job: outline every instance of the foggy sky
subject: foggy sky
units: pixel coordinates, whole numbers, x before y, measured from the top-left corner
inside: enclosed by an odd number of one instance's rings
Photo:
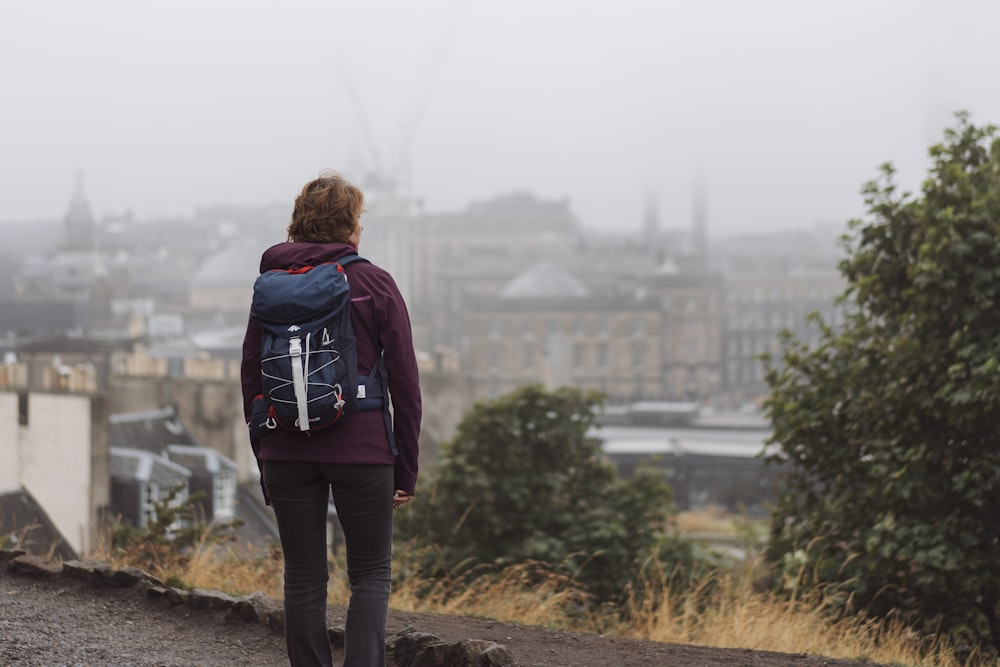
[[[646,200],[653,195],[668,229],[688,226],[696,183],[703,186],[711,236],[751,229],[790,229],[846,220],[863,212],[859,189],[885,160],[897,164],[903,186],[916,187],[927,166],[926,152],[958,109],[969,110],[975,123],[999,123],[1000,3],[990,0],[720,0],[700,3],[663,0],[453,0],[325,2],[302,0],[37,0],[0,2],[0,221],[62,217],[79,171],[96,216],[132,211],[137,218],[188,214],[202,205],[291,203],[301,184],[326,167],[354,176],[371,163],[370,136],[386,164],[408,164],[415,192],[431,211],[462,209],[468,202],[526,189],[546,198],[567,198],[585,226],[605,229],[638,230]]]

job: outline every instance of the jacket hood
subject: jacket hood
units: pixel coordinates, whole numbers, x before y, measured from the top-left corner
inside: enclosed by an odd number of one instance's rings
[[[317,243],[283,242],[268,248],[261,257],[260,269],[261,273],[276,269],[291,269],[315,265],[327,262],[336,261],[346,255],[358,253],[355,247],[344,243]]]

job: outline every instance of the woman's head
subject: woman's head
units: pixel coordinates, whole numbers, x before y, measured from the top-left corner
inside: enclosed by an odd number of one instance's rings
[[[338,174],[331,172],[325,172],[318,178],[306,184],[295,201],[291,222],[287,228],[289,241],[300,242],[325,243],[337,242],[347,243],[353,240],[356,246],[356,230],[360,228],[360,219],[364,206],[364,197],[362,191],[346,181]]]

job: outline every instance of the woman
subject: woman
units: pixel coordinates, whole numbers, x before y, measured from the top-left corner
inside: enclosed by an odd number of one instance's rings
[[[356,411],[329,427],[307,435],[279,428],[252,444],[261,469],[265,496],[275,512],[284,559],[284,602],[287,650],[292,666],[333,664],[326,624],[327,562],[327,508],[331,490],[345,539],[351,595],[346,622],[345,666],[385,665],[384,637],[391,573],[392,510],[412,500],[416,480],[421,401],[408,312],[394,280],[384,269],[361,261],[346,265],[351,297],[351,320],[356,339],[359,374],[373,374],[380,358],[385,362],[392,408],[391,422],[382,410]],[[363,228],[360,221],[364,200],[362,192],[334,173],[306,183],[296,200],[286,242],[271,247],[262,255],[260,271],[297,268],[331,262],[357,252]],[[260,356],[262,329],[251,316],[243,345],[242,384],[245,416],[250,419],[254,397],[261,393]]]

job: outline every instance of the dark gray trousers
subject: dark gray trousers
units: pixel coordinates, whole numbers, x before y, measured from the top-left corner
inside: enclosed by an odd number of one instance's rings
[[[345,539],[348,576],[351,589],[345,632],[345,667],[385,667],[385,626],[391,578],[393,467],[388,465],[359,465],[264,461],[264,480],[276,516],[284,559],[284,603],[287,649],[292,667],[333,667],[326,621],[326,604],[328,575],[327,530],[327,507],[331,488]]]

